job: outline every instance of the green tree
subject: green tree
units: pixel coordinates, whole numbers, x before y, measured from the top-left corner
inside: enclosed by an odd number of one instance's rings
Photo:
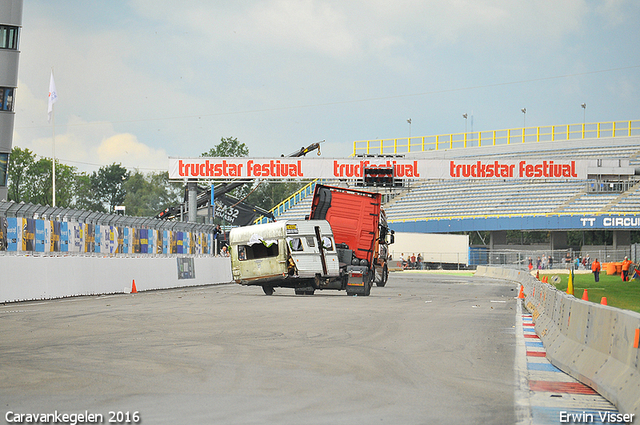
[[[22,149],[18,147],[13,147],[9,157],[8,168],[8,199],[17,202],[28,202],[27,188],[28,182],[29,170],[35,162],[35,154],[26,148]]]
[[[34,162],[29,169],[28,186],[27,191],[30,203],[45,205],[52,205],[53,201],[52,192],[52,161],[48,158],[41,158]]]
[[[76,175],[74,183],[75,193],[74,207],[78,209],[95,211],[100,212],[107,212],[107,211],[102,202],[97,196],[94,184],[95,178],[92,177],[97,173],[89,174],[83,172]]]
[[[44,205],[53,205],[52,176],[52,159],[44,157],[36,160],[36,155],[28,149],[21,149],[13,147],[9,162],[9,171],[8,194],[9,199],[18,202],[25,202]],[[76,168],[61,164],[56,159],[56,206],[70,207],[73,201],[74,183]]]
[[[276,181],[263,181],[248,195],[245,201],[246,203],[269,210],[274,207],[300,189],[305,186],[308,182],[290,181],[284,181],[280,182]]]
[[[237,138],[231,137],[226,138],[222,137],[220,142],[208,151],[201,154],[201,157],[246,157],[249,153],[249,149],[244,143],[240,143]]]
[[[97,198],[101,200],[110,213],[114,212],[114,207],[123,203],[126,195],[124,188],[125,183],[129,177],[129,172],[119,164],[114,163],[110,165],[101,167],[97,172],[92,173],[91,178],[92,187],[95,192]]]
[[[219,144],[217,144],[208,151],[201,154],[201,157],[245,157],[249,155],[249,150],[246,144],[238,142],[237,138],[231,137],[226,138],[222,137]],[[250,192],[252,186],[246,184],[229,192],[229,195],[242,199]],[[209,186],[212,182],[207,180],[205,183]]]
[[[152,173],[145,175],[136,170],[128,179],[124,185],[124,189],[126,193],[124,203],[127,215],[140,216],[154,216],[159,212],[170,206],[180,202],[183,188],[180,182],[176,183],[169,180],[168,176],[168,172]]]

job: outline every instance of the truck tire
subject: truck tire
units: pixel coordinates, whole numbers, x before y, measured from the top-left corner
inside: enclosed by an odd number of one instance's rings
[[[367,279],[365,280],[364,291],[365,291],[363,295],[364,296],[369,296],[370,294],[371,288],[373,285],[375,278],[375,272],[376,271],[372,270],[367,275]]]
[[[311,287],[301,287],[299,288],[295,288],[295,294],[298,295],[314,295],[315,289]]]
[[[376,272],[375,282],[377,287],[383,287],[386,285],[388,278],[388,273],[389,275],[387,264],[385,263],[380,271],[381,272]]]
[[[265,294],[270,296],[271,295],[274,293],[274,289],[273,286],[265,285],[263,285],[262,288]]]

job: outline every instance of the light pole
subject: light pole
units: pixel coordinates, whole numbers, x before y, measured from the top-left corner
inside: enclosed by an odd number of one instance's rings
[[[526,108],[522,108],[521,111],[523,114],[523,128],[526,128],[526,112],[527,112]]]
[[[407,121],[409,125],[409,140],[411,137],[411,125],[412,121],[410,117],[408,120],[407,118]]]
[[[583,124],[587,123],[586,122],[586,109],[587,105],[586,103],[582,103],[581,106],[583,109]]]
[[[465,120],[465,135],[467,132],[467,124],[468,120],[467,122],[468,115],[469,114],[465,113],[462,115]]]

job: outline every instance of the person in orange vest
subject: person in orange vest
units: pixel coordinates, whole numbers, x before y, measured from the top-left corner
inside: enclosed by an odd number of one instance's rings
[[[625,281],[629,281],[629,269],[632,263],[629,259],[625,255],[625,259],[622,263],[622,280]]]
[[[595,281],[595,282],[599,282],[599,274],[601,270],[601,266],[597,258],[591,264],[591,268],[594,275]]]

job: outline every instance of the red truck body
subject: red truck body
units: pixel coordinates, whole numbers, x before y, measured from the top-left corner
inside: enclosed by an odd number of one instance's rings
[[[357,258],[367,260],[368,264],[373,264],[377,260],[378,240],[380,233],[381,194],[345,188],[320,185],[316,185],[311,211],[310,219],[325,219],[330,223],[336,243],[344,243],[352,250]]]

